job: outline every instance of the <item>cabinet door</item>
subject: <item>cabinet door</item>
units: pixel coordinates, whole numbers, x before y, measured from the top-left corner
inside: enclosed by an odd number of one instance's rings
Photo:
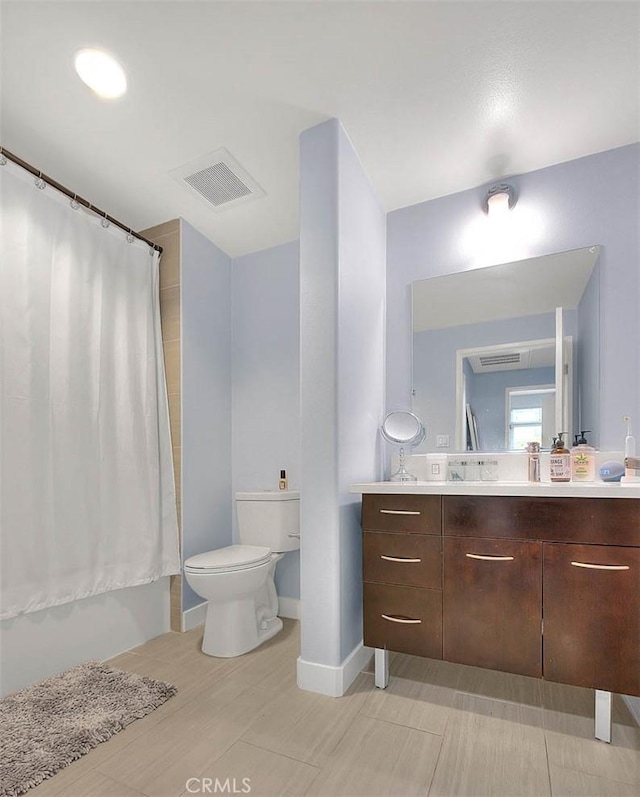
[[[548,680],[631,695],[640,695],[640,549],[625,547],[544,543],[544,677]]]
[[[542,675],[542,543],[474,538],[444,538],[443,655],[445,660],[538,677]]]

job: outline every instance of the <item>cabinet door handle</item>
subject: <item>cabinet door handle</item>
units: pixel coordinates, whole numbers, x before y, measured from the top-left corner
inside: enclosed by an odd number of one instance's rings
[[[381,617],[386,620],[396,623],[405,624],[419,624],[423,621],[421,619],[407,618],[393,616],[385,614],[381,614]]]
[[[465,556],[468,558],[487,561],[510,561],[514,560],[515,556],[502,556],[482,555],[470,553],[466,553]]]
[[[621,565],[605,565],[571,561],[571,565],[574,566],[589,569],[603,570],[614,571],[618,571],[629,570],[631,566]]]
[[[422,513],[420,511],[400,510],[384,509],[380,509],[379,512],[383,514],[398,515],[409,515],[418,516]]]
[[[380,555],[380,558],[387,561],[397,562],[404,563],[419,563],[422,561],[421,558],[397,557],[390,556],[386,555]]]

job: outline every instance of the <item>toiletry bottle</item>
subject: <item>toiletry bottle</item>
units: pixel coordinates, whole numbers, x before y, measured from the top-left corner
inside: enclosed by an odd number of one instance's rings
[[[589,430],[584,430],[580,432],[580,436],[576,436],[575,444],[571,451],[571,476],[573,481],[588,482],[594,481],[595,477],[595,450],[587,441],[585,435]]]
[[[529,442],[527,445],[527,451],[529,455],[528,469],[529,482],[540,482],[540,444],[537,442]]]
[[[279,486],[279,490],[287,490],[288,488],[288,481],[286,475],[286,471],[281,469],[280,473]]]
[[[550,454],[550,478],[551,482],[569,482],[571,479],[571,455],[568,449],[564,445],[563,436],[565,432],[559,432],[557,438],[554,438],[554,446]]]
[[[629,484],[638,485],[640,482],[640,458],[636,458],[636,445],[634,436],[632,435],[631,424],[631,418],[625,415],[623,419],[627,424],[627,434],[625,438],[625,455],[624,459],[625,473],[621,480],[621,484]]]
[[[632,434],[631,425],[631,420],[630,416],[624,416],[623,420],[627,423],[627,433],[625,439],[625,457],[624,461],[625,465],[625,477],[631,478],[635,478],[635,468],[632,466],[636,464],[636,448],[635,439]]]

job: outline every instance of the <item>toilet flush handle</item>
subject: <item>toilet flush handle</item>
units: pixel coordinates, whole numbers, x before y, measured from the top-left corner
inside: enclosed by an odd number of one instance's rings
[[[296,532],[298,533],[289,533],[288,536],[290,538],[300,538],[300,532]]]

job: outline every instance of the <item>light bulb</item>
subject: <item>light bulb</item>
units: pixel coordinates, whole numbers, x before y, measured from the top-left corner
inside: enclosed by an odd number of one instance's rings
[[[492,195],[487,199],[488,213],[491,218],[504,218],[507,214],[509,210],[509,194],[506,192],[501,192]]]
[[[103,51],[95,49],[84,49],[77,52],[74,63],[76,71],[83,82],[91,88],[98,96],[108,99],[114,99],[124,94],[127,88],[127,82],[125,72],[119,63],[111,56]]]

